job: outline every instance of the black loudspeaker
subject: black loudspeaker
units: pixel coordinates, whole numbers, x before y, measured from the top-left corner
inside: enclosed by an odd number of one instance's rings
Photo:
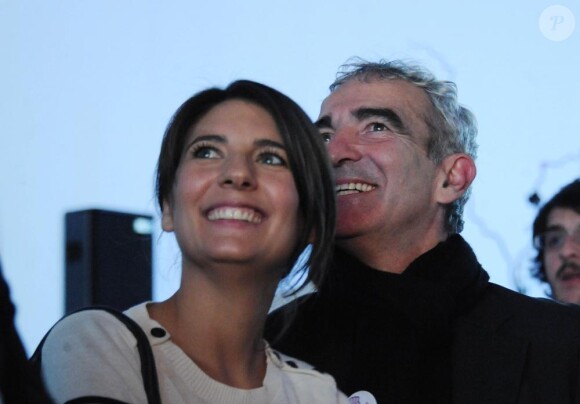
[[[136,304],[152,299],[152,216],[141,215],[94,209],[65,213],[66,261],[66,287],[65,310],[67,314],[79,308],[91,305],[105,305],[120,310],[124,310]]]

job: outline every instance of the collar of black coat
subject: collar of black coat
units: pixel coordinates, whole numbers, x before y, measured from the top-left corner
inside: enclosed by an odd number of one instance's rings
[[[397,311],[408,319],[417,329],[432,337],[438,333],[443,338],[448,337],[451,324],[455,317],[470,310],[479,299],[487,286],[490,278],[478,262],[474,253],[465,240],[459,235],[453,235],[416,259],[402,274],[392,274],[369,267],[344,251],[337,248],[328,277],[320,289],[320,296],[347,300],[354,304],[378,308],[382,307]]]

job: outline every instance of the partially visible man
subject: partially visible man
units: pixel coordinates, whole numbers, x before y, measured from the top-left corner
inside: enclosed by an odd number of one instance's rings
[[[541,207],[533,225],[533,242],[537,252],[532,270],[532,274],[541,281],[547,283],[550,288],[550,294],[554,299],[566,303],[580,304],[580,179],[577,179],[564,187],[546,203]]]
[[[47,392],[40,375],[39,370],[31,365],[28,361],[26,353],[14,322],[15,308],[10,297],[10,290],[4,278],[0,263],[0,404],[49,404],[53,402]]]
[[[331,93],[323,103],[317,125],[326,141],[335,172],[338,210],[336,242],[337,250],[328,276],[315,293],[272,314],[266,335],[280,351],[296,356],[333,375],[342,391],[361,402],[396,403],[580,403],[580,309],[530,298],[491,283],[467,242],[458,234],[463,228],[462,211],[476,172],[475,162],[477,126],[473,114],[458,103],[455,83],[438,80],[423,68],[395,61],[347,65],[331,88]],[[279,320],[292,312],[296,310],[293,325],[277,339],[282,326]]]

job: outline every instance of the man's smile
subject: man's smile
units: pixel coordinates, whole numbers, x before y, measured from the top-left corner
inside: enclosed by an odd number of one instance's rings
[[[353,194],[354,193],[369,192],[376,188],[376,186],[365,183],[358,183],[353,182],[349,183],[346,183],[338,185],[335,188],[337,196]]]

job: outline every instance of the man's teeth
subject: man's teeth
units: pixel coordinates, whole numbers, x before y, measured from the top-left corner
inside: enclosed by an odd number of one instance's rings
[[[234,208],[223,208],[215,209],[210,211],[207,216],[210,221],[221,220],[237,220],[257,224],[261,222],[262,218],[260,214],[250,209]]]
[[[361,183],[347,183],[343,184],[337,185],[335,189],[338,195],[346,195],[354,193],[363,192],[368,192],[376,188],[375,186],[367,184]]]

